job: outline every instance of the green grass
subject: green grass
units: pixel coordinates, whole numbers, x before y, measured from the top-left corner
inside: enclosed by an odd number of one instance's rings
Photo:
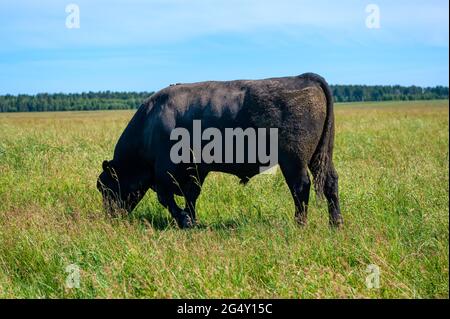
[[[151,190],[130,217],[112,220],[105,217],[101,209],[101,198],[95,186],[102,160],[111,158],[115,143],[133,113],[129,111],[0,114],[0,298],[57,297],[73,298],[114,297],[138,298],[149,297],[338,298],[448,298],[449,232],[448,101],[427,101],[336,105],[337,131],[334,162],[340,175],[340,192],[345,225],[339,232],[329,229],[325,203],[310,199],[309,226],[300,229],[295,223],[293,202],[281,174],[257,176],[244,188],[234,176],[215,173],[207,178],[198,205],[199,228],[187,231],[177,230],[166,211],[157,202],[155,194]],[[65,268],[72,263],[81,268],[80,288],[67,288]],[[365,282],[368,264],[379,265],[380,273],[380,289],[368,289]]]

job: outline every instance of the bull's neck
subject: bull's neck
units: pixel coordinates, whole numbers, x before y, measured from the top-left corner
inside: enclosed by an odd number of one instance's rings
[[[143,162],[139,157],[141,152],[142,142],[142,138],[141,134],[143,133],[142,125],[143,121],[140,110],[138,110],[130,121],[129,123],[120,137],[115,148],[113,161],[119,166],[125,168],[132,168]]]

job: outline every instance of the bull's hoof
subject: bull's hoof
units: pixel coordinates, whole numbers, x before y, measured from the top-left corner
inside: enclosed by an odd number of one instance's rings
[[[113,208],[115,209],[110,209],[106,211],[106,215],[108,218],[117,219],[126,217],[128,214],[126,210],[121,208]]]
[[[329,220],[330,227],[335,228],[339,228],[343,227],[344,222],[342,217],[340,215],[339,217],[333,218]]]
[[[303,227],[307,225],[307,220],[306,216],[302,215],[296,215],[295,218],[296,221],[299,226]]]
[[[186,229],[193,228],[195,224],[195,223],[191,217],[187,213],[183,211],[183,212],[179,219],[177,219],[177,223],[180,229]]]

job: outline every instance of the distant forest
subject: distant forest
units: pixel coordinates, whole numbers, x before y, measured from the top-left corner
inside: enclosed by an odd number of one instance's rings
[[[65,94],[61,93],[51,94],[43,93],[35,95],[0,95],[0,112],[22,112],[55,111],[96,110],[129,109],[137,109],[145,99],[150,96],[154,92],[114,92],[106,91],[104,92],[94,92],[70,94]],[[389,101],[398,100],[416,100],[449,99],[449,88],[443,86],[429,87],[425,88],[414,86],[405,87],[403,86],[376,86],[354,85],[331,85],[335,102]]]

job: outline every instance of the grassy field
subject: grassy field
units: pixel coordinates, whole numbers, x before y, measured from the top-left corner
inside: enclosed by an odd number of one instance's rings
[[[449,298],[449,208],[448,101],[336,104],[337,133],[335,151],[335,163],[340,176],[340,193],[345,226],[339,232],[329,229],[325,203],[310,199],[309,226],[300,229],[294,222],[294,205],[281,174],[256,176],[246,187],[239,185],[237,178],[223,174],[211,174],[206,181],[198,205],[199,228],[183,232],[175,227],[168,214],[157,202],[155,194],[151,190],[130,217],[112,220],[105,217],[101,209],[101,197],[95,187],[102,160],[111,158],[116,141],[133,113],[129,111],[0,114],[0,298],[52,297],[85,298],[121,297],[130,298],[152,297],[353,298]],[[371,264],[380,267],[380,287],[371,289],[366,286],[367,268]],[[80,288],[69,288],[66,282],[71,273],[69,264],[80,268]]]

